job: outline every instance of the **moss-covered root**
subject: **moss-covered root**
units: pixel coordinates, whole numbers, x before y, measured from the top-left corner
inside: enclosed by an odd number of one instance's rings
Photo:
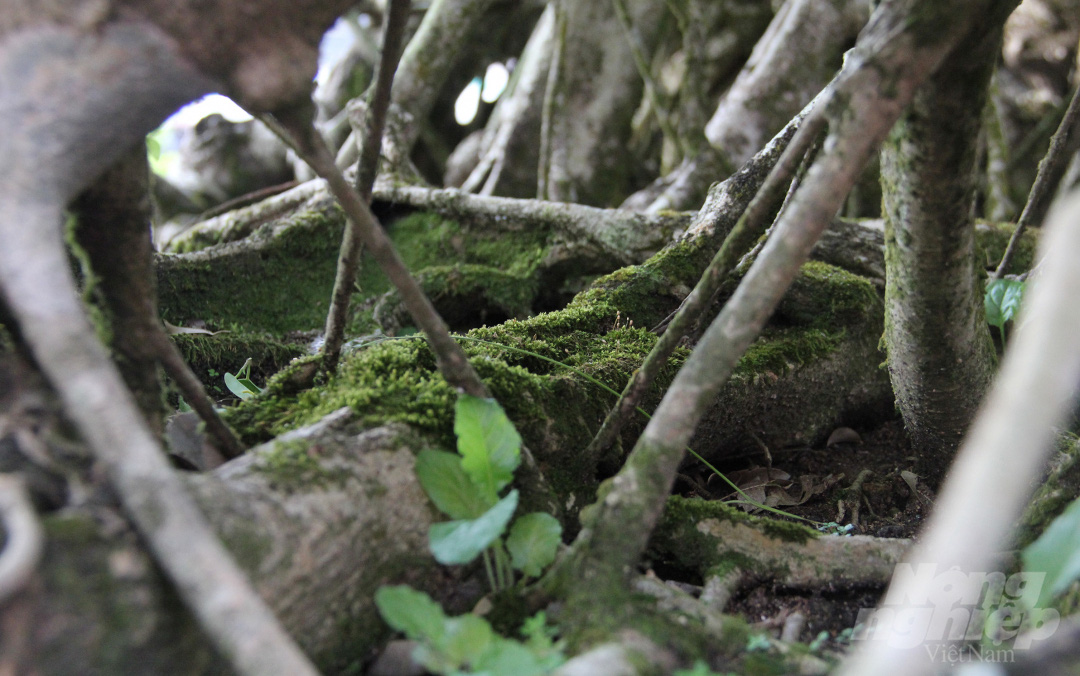
[[[414,453],[428,443],[402,427],[382,427],[357,434],[340,413],[312,427],[301,429],[256,449],[211,475],[187,475],[187,484],[227,548],[289,630],[326,673],[353,673],[387,635],[372,599],[381,584],[410,583],[438,596],[430,581],[454,588],[453,580],[434,573],[435,564],[427,550],[427,531],[435,515],[413,472]],[[69,673],[74,663],[93,673],[144,675],[164,673],[219,673],[224,666],[152,564],[130,537],[106,536],[93,519],[73,514],[48,520],[48,554],[42,562],[39,625],[54,627],[52,632],[32,632],[26,654],[33,656],[32,670],[41,673]]]
[[[752,571],[758,579],[769,579],[790,587],[813,588],[825,582],[843,585],[884,585],[892,575],[893,569],[910,546],[909,540],[854,536],[823,535],[802,525],[747,515],[719,502],[672,497],[650,545],[657,556],[704,577],[718,575],[735,568]]]

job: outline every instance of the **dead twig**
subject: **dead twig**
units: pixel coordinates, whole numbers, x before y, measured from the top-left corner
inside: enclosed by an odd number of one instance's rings
[[[391,0],[384,30],[383,49],[376,82],[369,95],[361,126],[355,130],[360,148],[355,187],[364,205],[370,205],[373,185],[375,180],[395,72],[400,58],[401,47],[412,0]],[[339,255],[336,276],[324,332],[322,371],[333,374],[339,359],[343,341],[347,313],[362,249],[362,244],[351,219],[350,226],[344,229]]]

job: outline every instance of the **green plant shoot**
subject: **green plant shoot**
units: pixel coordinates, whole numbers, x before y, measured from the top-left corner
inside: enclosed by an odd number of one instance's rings
[[[228,372],[224,374],[224,380],[227,387],[234,395],[243,400],[246,400],[254,397],[262,392],[262,388],[257,387],[250,379],[250,370],[251,358],[248,358],[235,376]]]
[[[1014,318],[1019,311],[1022,301],[1025,285],[1024,281],[1005,279],[996,279],[988,281],[984,302],[984,309],[987,322],[998,329],[1004,348],[1006,339],[1005,330],[1005,325]]]

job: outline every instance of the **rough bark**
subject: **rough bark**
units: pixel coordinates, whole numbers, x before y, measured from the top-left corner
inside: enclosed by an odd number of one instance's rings
[[[589,589],[598,584],[618,603],[626,596],[618,593],[646,547],[647,535],[658,521],[688,440],[719,386],[731,375],[735,363],[757,335],[855,181],[863,165],[876,150],[921,83],[938,67],[953,47],[987,9],[987,3],[975,1],[940,4],[916,0],[882,6],[861,36],[849,70],[842,74],[827,109],[831,124],[830,137],[786,210],[781,215],[771,237],[730,301],[702,338],[669,389],[621,471],[602,489],[601,499],[583,520],[583,528],[569,554],[547,578],[549,586],[565,597],[571,616],[576,613],[596,619],[596,596]]]
[[[705,128],[706,136],[711,144],[722,152],[733,166],[740,166],[755,153],[824,87],[841,65],[841,57],[869,16],[868,3],[863,0],[797,0],[784,3],[758,43],[737,79],[723,97]]]
[[[448,590],[436,588],[435,563],[427,553],[427,529],[435,516],[412,471],[414,453],[427,443],[401,426],[357,432],[344,412],[311,427],[292,432],[207,475],[186,474],[185,482],[230,550],[283,623],[324,670],[333,673],[367,659],[387,634],[371,599],[381,584],[407,583],[440,595]],[[110,532],[94,522],[95,512],[84,509],[50,516],[45,523],[49,535],[46,559],[28,596],[35,607],[21,668],[45,674],[72,673],[72,667],[100,673],[147,674],[221,673],[226,667],[128,530]],[[97,519],[116,518],[107,508],[97,507]]]
[[[100,178],[71,205],[78,221],[73,236],[95,269],[84,269],[84,283],[89,284],[103,314],[99,330],[109,332],[108,342],[121,374],[153,431],[159,435],[163,432],[165,411],[157,365],[155,336],[160,329],[152,269],[152,247],[149,225],[150,212],[147,192],[149,171],[144,150],[136,148]]]
[[[881,155],[886,244],[886,339],[890,374],[899,407],[914,448],[919,452],[923,475],[932,481],[942,476],[991,381],[997,361],[983,312],[983,283],[976,264],[972,205],[976,189],[975,154],[983,107],[1000,40],[1000,24],[986,26],[962,43],[923,87],[895,127]]]
[[[466,141],[461,144],[448,162],[447,186],[461,186],[463,190],[488,195],[496,194],[511,197],[533,197],[537,191],[538,145],[545,87],[550,66],[555,16],[554,5],[549,5],[538,22],[519,60],[507,89],[497,103],[483,131],[474,133],[480,135],[474,159],[470,161],[460,155],[466,151]],[[449,172],[463,173],[461,180],[453,180]]]
[[[1051,213],[1040,252],[1044,257],[1041,276],[1028,297],[1020,319],[1023,326],[1006,355],[999,375],[953,466],[923,537],[906,560],[914,566],[930,565],[936,576],[895,577],[886,598],[900,609],[910,608],[918,599],[935,598],[927,583],[940,584],[942,571],[957,572],[952,599],[977,598],[982,590],[974,588],[986,571],[1006,570],[1000,555],[1040,473],[1056,435],[1054,429],[1071,407],[1080,377],[1080,351],[1076,342],[1080,332],[1080,317],[1075,300],[1080,292],[1080,278],[1072,254],[1080,245],[1075,224],[1080,215],[1080,197],[1075,193]],[[903,676],[937,673],[937,665],[929,660],[924,643],[908,649],[906,640],[895,641],[899,627],[887,626],[864,642],[840,672],[846,676],[870,673]],[[950,604],[949,612],[959,604]]]
[[[606,206],[618,201],[625,192],[630,164],[625,142],[629,135],[633,112],[641,97],[643,84],[634,62],[625,31],[618,19],[611,3],[563,2],[558,10],[566,15],[557,20],[555,45],[558,55],[553,61],[545,103],[551,114],[545,114],[545,130],[541,142],[540,197],[551,200]],[[654,0],[634,0],[628,3],[630,16],[646,49],[651,49],[659,37],[664,9],[663,4]]]
[[[0,195],[0,289],[20,332],[104,466],[136,525],[216,643],[241,673],[255,673],[272,665],[300,674],[313,669],[248,584],[173,475],[161,449],[94,333],[77,298],[60,237],[61,213],[67,202],[180,105],[212,89],[223,89],[254,110],[269,110],[291,105],[304,95],[314,69],[319,37],[343,6],[339,3],[268,3],[254,16],[246,3],[128,2],[114,15],[111,6],[84,2],[61,8],[16,0],[5,6],[0,26],[0,105],[8,114],[8,132],[0,140],[0,151],[8,173]]]

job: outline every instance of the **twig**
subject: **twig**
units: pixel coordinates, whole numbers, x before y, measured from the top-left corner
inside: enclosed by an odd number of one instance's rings
[[[932,0],[917,0],[883,5],[860,35],[852,66],[843,70],[829,99],[819,104],[830,120],[830,134],[797,195],[777,223],[775,232],[729,301],[683,365],[619,473],[610,480],[603,499],[596,504],[570,552],[549,575],[548,589],[565,593],[568,613],[581,612],[596,599],[582,592],[581,581],[624,580],[638,562],[661,515],[688,442],[702,416],[747,349],[758,336],[860,174],[922,82],[936,69],[958,40],[969,31],[975,14],[986,9],[984,2],[957,3],[955,11],[933,13],[932,18],[918,19]],[[933,42],[925,38],[928,20],[936,22]],[[813,137],[810,125],[798,132]]]
[[[490,394],[461,348],[451,336],[448,327],[411,273],[367,205],[338,168],[333,157],[312,124],[309,113],[300,110],[290,111],[291,117],[278,118],[267,115],[260,117],[273,130],[320,176],[326,180],[328,187],[341,205],[349,221],[349,228],[356,228],[357,236],[367,248],[400,295],[403,303],[420,330],[424,332],[428,343],[435,355],[439,370],[452,387],[472,396],[488,398]]]
[[[1028,226],[1042,222],[1052,200],[1053,195],[1065,172],[1070,159],[1080,145],[1080,87],[1074,91],[1071,101],[1057,130],[1051,139],[1050,146],[1046,155],[1039,165],[1037,175],[1018,223],[1000,263],[991,279],[1002,279],[1019,245],[1020,238]]]
[[[230,459],[238,457],[246,451],[245,447],[220,417],[201,383],[184,360],[179,350],[162,327],[153,333],[155,353],[167,375],[173,379],[184,399],[204,423],[209,433],[217,442],[219,449],[225,457]]]
[[[559,90],[559,85],[566,51],[568,11],[564,0],[559,0],[554,3],[555,11],[555,19],[554,42],[552,46],[552,55],[549,66],[541,117],[540,144],[539,154],[537,198],[543,200],[554,200],[556,192],[551,178],[552,162],[553,126],[556,106],[555,100]]]
[[[832,88],[829,86],[809,104],[798,130],[735,226],[729,233],[692,292],[683,302],[639,369],[635,371],[616,404],[609,413],[585,453],[601,454],[610,447],[625,422],[635,409],[641,397],[694,323],[739,261],[765,230],[767,225],[766,217],[775,205],[775,194],[789,181],[805,152],[825,124],[825,119],[819,107],[814,105]]]
[[[376,84],[369,94],[361,130],[356,130],[360,149],[355,188],[364,204],[370,205],[373,184],[376,176],[387,112],[390,104],[393,79],[400,57],[402,42],[412,0],[391,0],[385,26],[382,55],[380,59]],[[339,360],[343,341],[347,313],[362,249],[362,245],[355,228],[351,226],[344,229],[340,250],[335,281],[325,327],[325,338],[322,350],[323,358],[321,367],[325,373],[333,373]]]
[[[0,474],[0,519],[5,537],[3,548],[0,552],[0,606],[19,592],[33,575],[42,552],[44,543],[44,534],[22,480],[14,474]]]

